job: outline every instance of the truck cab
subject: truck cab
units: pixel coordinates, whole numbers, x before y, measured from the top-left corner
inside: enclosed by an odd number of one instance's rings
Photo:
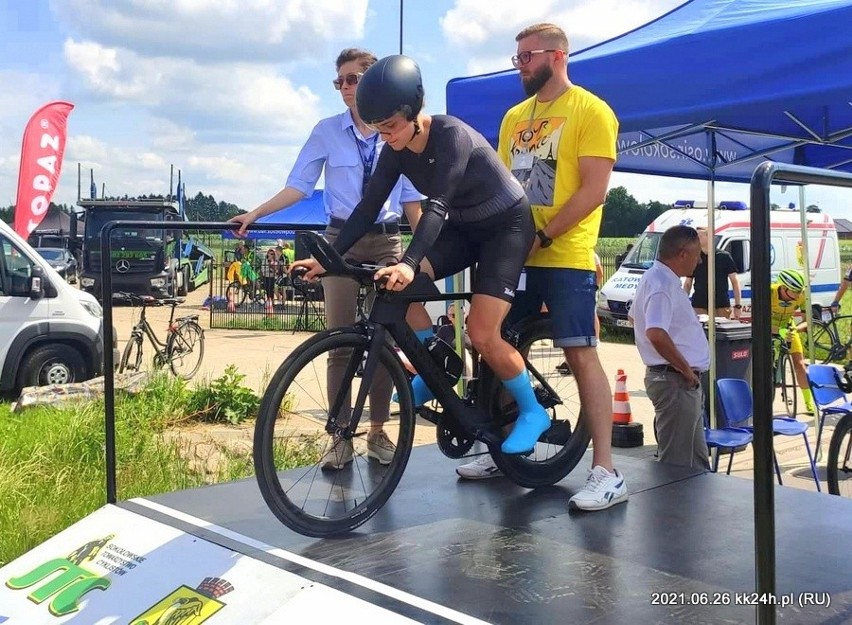
[[[112,243],[111,256],[108,262],[111,268],[114,290],[162,298],[185,292],[184,275],[181,270],[179,234],[169,228],[169,222],[181,220],[177,203],[162,199],[122,200],[92,199],[77,202],[86,212],[80,280],[82,288],[102,300],[101,273],[103,261],[100,249],[100,234],[105,224],[111,221],[157,221],[163,224],[161,228],[120,227],[112,231]]]

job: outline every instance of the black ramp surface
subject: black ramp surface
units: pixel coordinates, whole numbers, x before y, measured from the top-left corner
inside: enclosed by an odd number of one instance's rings
[[[628,503],[598,513],[567,513],[567,498],[583,485],[589,454],[574,473],[554,487],[529,492],[500,477],[475,483],[458,480],[453,472],[457,462],[444,458],[434,446],[416,448],[399,487],[383,510],[357,532],[339,539],[316,540],[297,535],[280,524],[265,507],[253,479],[154,497],[153,501],[262,542],[387,585],[491,623],[751,623],[756,619],[749,595],[754,587],[753,482],[721,475],[701,474],[644,460],[615,456],[632,494]],[[776,491],[777,591],[798,601],[802,592],[830,593],[830,606],[787,607],[779,611],[778,623],[809,623],[829,625],[852,622],[852,501],[786,488]]]

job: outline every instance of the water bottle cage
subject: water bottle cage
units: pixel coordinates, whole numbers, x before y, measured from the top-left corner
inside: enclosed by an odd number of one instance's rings
[[[425,346],[432,357],[446,373],[451,385],[455,385],[461,377],[464,368],[464,364],[461,358],[447,342],[436,336],[433,336],[425,342]]]

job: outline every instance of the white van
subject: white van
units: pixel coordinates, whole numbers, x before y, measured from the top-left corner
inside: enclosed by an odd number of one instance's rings
[[[667,211],[654,220],[640,236],[617,270],[598,293],[597,313],[602,323],[609,326],[632,327],[627,316],[640,278],[656,258],[658,245],[663,233],[672,226],[682,224],[694,227],[707,227],[708,213],[706,208],[676,208]],[[813,304],[830,305],[839,286],[841,274],[838,239],[835,225],[831,217],[823,213],[807,213],[811,298]],[[730,253],[737,266],[742,295],[742,320],[751,318],[751,293],[750,262],[751,256],[750,211],[744,208],[738,209],[717,208],[714,216],[716,246]],[[771,210],[770,219],[770,260],[772,280],[784,268],[803,268],[800,213],[796,210]]]
[[[0,222],[0,392],[18,392],[25,386],[80,382],[100,375],[103,370],[103,341],[102,308],[94,297],[71,286],[19,236],[6,223]]]

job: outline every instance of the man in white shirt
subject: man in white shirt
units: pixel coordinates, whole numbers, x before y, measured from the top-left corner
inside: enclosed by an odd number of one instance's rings
[[[646,391],[655,408],[654,425],[658,443],[658,461],[670,464],[705,469],[709,467],[708,451],[704,435],[702,392],[699,376],[710,367],[709,344],[688,297],[682,288],[680,278],[693,275],[700,260],[701,248],[697,231],[691,227],[679,225],[667,230],[661,238],[657,260],[641,279],[630,313],[634,325],[635,341],[646,370],[645,383]]]

